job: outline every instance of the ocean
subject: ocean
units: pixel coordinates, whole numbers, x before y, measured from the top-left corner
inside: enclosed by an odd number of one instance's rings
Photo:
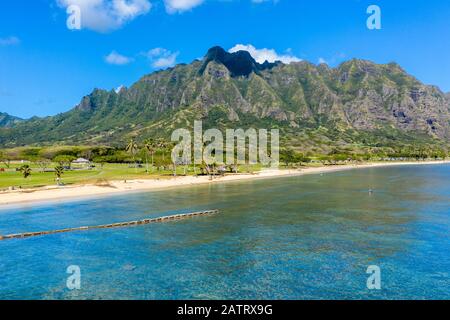
[[[404,166],[363,169],[313,175],[193,186],[157,191],[50,204],[28,204],[0,210],[0,234],[7,234],[113,223],[218,208],[221,214],[172,222],[126,228],[85,231],[24,239],[0,241],[0,299],[303,299],[450,299],[450,165]],[[380,289],[369,289],[367,283],[372,274],[367,272],[370,266],[378,268]],[[73,274],[67,272],[70,265],[79,269],[79,289],[71,290],[67,283]]]

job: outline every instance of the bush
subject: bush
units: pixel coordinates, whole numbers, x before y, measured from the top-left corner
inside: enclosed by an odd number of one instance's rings
[[[54,162],[61,163],[70,163],[76,159],[76,157],[75,156],[65,155],[59,155],[54,158],[53,159]]]

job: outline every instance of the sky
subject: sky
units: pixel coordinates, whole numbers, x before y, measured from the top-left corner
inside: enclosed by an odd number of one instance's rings
[[[314,63],[326,63],[333,67],[351,58],[367,59],[379,63],[397,62],[408,72],[425,83],[439,86],[445,92],[450,92],[450,1],[444,0],[194,0],[0,0],[0,111],[24,118],[53,115],[70,110],[95,88],[111,90],[123,86],[129,86],[146,74],[181,63],[188,63],[196,59],[201,59],[210,47],[218,45],[229,51],[248,50],[258,61],[281,60],[287,63],[304,60]],[[366,13],[371,4],[380,8],[381,29],[369,29],[366,22],[373,13]]]

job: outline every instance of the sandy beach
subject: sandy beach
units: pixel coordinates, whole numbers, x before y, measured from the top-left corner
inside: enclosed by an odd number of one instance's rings
[[[283,177],[325,173],[347,170],[392,166],[419,165],[427,165],[448,164],[450,161],[425,161],[420,162],[403,162],[381,163],[372,163],[357,165],[343,165],[315,167],[288,170],[270,169],[253,174],[232,174],[221,177],[217,177],[212,180],[207,176],[195,177],[191,176],[175,177],[167,179],[147,179],[123,181],[111,181],[108,186],[86,185],[79,185],[56,187],[58,186],[50,186],[42,188],[9,191],[0,193],[0,207],[24,204],[31,204],[39,202],[55,202],[105,196],[117,194],[123,194],[131,192],[140,192],[165,189],[192,185],[196,185],[218,183],[256,179]]]

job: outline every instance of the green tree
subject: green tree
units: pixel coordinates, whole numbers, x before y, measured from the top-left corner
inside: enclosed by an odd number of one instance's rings
[[[163,163],[165,163],[165,156],[166,148],[168,147],[168,143],[163,139],[162,138],[158,139],[158,140],[156,145],[158,149],[162,150],[163,159]]]
[[[9,169],[10,167],[10,163],[11,161],[8,156],[4,152],[0,151],[0,160],[6,167],[7,168]]]
[[[62,176],[64,172],[64,167],[59,165],[55,167],[55,173],[56,179],[58,183],[59,186],[60,182]]]
[[[126,147],[126,151],[132,156],[133,161],[135,165],[135,169],[137,170],[136,156],[136,154],[138,150],[138,146],[136,142],[132,137]]]
[[[291,164],[296,162],[296,156],[295,151],[289,148],[284,148],[286,149],[281,150],[280,154],[280,158],[282,162],[284,162],[286,166],[289,166]]]
[[[50,165],[50,161],[47,159],[43,158],[36,160],[37,165],[40,167],[42,172],[45,172],[49,165]]]
[[[308,157],[303,154],[298,154],[296,158],[296,162],[299,162],[300,164],[305,163],[309,163],[311,162],[311,158]]]
[[[144,147],[146,155],[147,172],[148,174],[148,163],[147,154],[150,154],[151,156],[151,163],[152,171],[153,173],[154,163],[154,155],[156,151],[157,146],[155,141],[152,139],[147,139],[145,140],[144,141]]]
[[[72,160],[73,162],[76,158],[75,156],[67,155],[59,155],[54,158],[53,157],[53,161],[60,164],[61,166],[66,165],[70,168],[71,166]]]
[[[350,157],[349,155],[345,154],[333,154],[331,157],[331,158],[335,164],[338,162],[346,162]]]
[[[190,150],[190,146],[189,145],[186,141],[183,141],[179,144],[183,151],[182,152],[183,157],[177,161],[179,161],[178,163],[176,162],[173,163],[174,169],[174,174],[176,177],[176,171],[177,165],[183,165],[184,167],[184,175],[187,175],[187,168],[192,159],[192,155],[184,152],[186,150]],[[170,145],[174,147],[176,146],[172,145]]]
[[[23,165],[23,166],[19,168],[19,170],[22,174],[25,179],[26,179],[30,176],[31,176],[32,169],[31,169],[29,165]]]
[[[318,157],[318,160],[324,165],[329,164],[330,162],[330,157],[325,155]]]

